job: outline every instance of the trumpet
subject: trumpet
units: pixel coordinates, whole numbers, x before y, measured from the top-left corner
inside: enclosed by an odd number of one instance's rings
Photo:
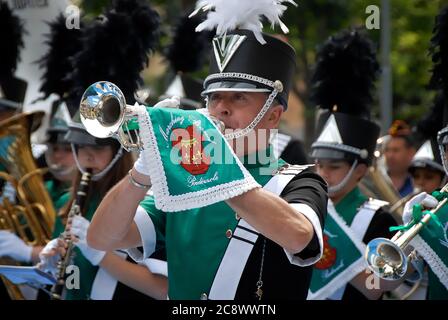
[[[436,207],[424,214],[420,221],[412,226],[406,231],[398,231],[391,239],[381,238],[377,238],[370,241],[367,245],[364,257],[370,270],[376,275],[382,279],[387,280],[399,280],[406,274],[408,261],[412,258],[412,253],[408,255],[405,253],[405,249],[410,242],[430,220],[447,202],[448,198],[445,198],[440,201]],[[448,182],[441,190],[441,192],[448,192]]]
[[[89,86],[85,91],[81,99],[80,108],[80,118],[86,129],[90,134],[98,138],[107,138],[112,137],[117,139],[126,151],[139,150],[143,150],[143,144],[138,134],[138,127],[135,120],[139,117],[135,106],[127,105],[124,95],[118,86],[110,82],[104,81],[100,81]]]
[[[138,118],[141,114],[139,106],[132,106],[127,104],[123,93],[115,84],[105,81],[101,81],[93,84],[88,87],[81,98],[80,111],[80,119],[89,134],[98,138],[107,138],[112,137],[117,139],[126,151],[136,150],[143,151],[143,141],[139,135],[138,124]],[[200,112],[210,119],[215,124],[219,131],[223,133],[225,129],[224,123],[208,113],[207,109],[192,110],[191,112]],[[156,105],[165,106],[162,101]]]

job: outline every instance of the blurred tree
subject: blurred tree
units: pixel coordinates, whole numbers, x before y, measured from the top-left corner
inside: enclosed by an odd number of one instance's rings
[[[399,118],[413,123],[423,115],[430,107],[434,93],[426,89],[430,74],[431,62],[428,53],[429,42],[431,35],[435,17],[440,7],[448,4],[448,0],[390,0],[391,14],[391,50],[393,106],[393,119]],[[318,46],[324,42],[326,38],[345,28],[360,26],[365,26],[365,20],[370,15],[366,13],[366,7],[370,5],[377,5],[381,11],[380,0],[300,0],[297,7],[290,6],[282,19],[291,30],[287,36],[288,40],[295,48],[297,52],[297,74],[294,92],[306,106],[306,134],[305,138],[308,145],[313,137],[315,108],[309,100],[309,85],[315,60],[315,53]],[[180,15],[194,7],[196,0],[150,0],[161,16],[163,24],[160,49],[168,43],[172,28]],[[84,12],[94,15],[99,14],[103,8],[111,0],[83,0],[81,5]],[[378,43],[378,49],[381,50],[379,43],[381,30],[369,30],[368,32],[372,39]],[[161,79],[153,86],[158,90],[163,90],[165,79]],[[374,107],[374,115],[379,118],[378,98]],[[206,68],[196,74],[202,77],[206,75]],[[272,32],[266,27],[265,31]],[[255,0],[240,0],[244,1],[257,1]],[[278,28],[274,32],[280,32]]]

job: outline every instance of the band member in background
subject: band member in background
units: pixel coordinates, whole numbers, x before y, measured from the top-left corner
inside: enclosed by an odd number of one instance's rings
[[[76,165],[70,145],[64,138],[68,130],[67,121],[67,117],[70,118],[67,112],[64,115],[64,109],[60,109],[52,118],[47,133],[48,138],[47,143],[47,149],[45,152],[45,159],[52,177],[46,181],[45,186],[51,197],[54,206],[57,211],[63,207],[68,199],[64,195],[68,192],[73,181],[76,171]],[[32,246],[27,244],[21,239],[10,231],[4,230],[0,230],[0,257],[7,256],[20,262],[31,263],[37,263],[39,260],[39,254],[43,247],[41,246]]]
[[[434,300],[448,300],[448,206],[444,204],[434,215],[425,225],[421,230],[418,235],[413,238],[410,244],[424,260],[428,266],[428,284],[427,299]],[[430,51],[434,65],[430,82],[431,89],[438,90],[440,101],[437,101],[428,119],[441,120],[443,128],[437,133],[437,140],[439,147],[441,161],[446,175],[448,174],[448,112],[447,108],[448,80],[445,66],[448,61],[448,40],[446,36],[448,31],[448,7],[444,6],[436,18],[435,25],[431,42]],[[422,216],[422,207],[429,210],[436,207],[439,201],[443,200],[448,194],[438,192],[438,187],[432,194],[425,192],[420,193],[407,202],[403,214],[403,222],[409,226],[418,223]],[[426,127],[438,127],[433,124]]]
[[[92,216],[98,205],[110,188],[123,178],[132,167],[133,159],[131,154],[124,151],[116,140],[111,138],[97,139],[87,133],[80,122],[77,114],[70,124],[66,139],[71,145],[79,171],[74,183],[75,187],[72,192],[66,195],[68,199],[62,216],[58,217],[52,240],[44,249],[41,255],[42,260],[41,267],[45,270],[55,273],[57,267],[55,263],[58,259],[58,253],[63,252],[64,242],[58,242],[57,238],[66,229],[65,225],[67,216],[73,202],[82,173],[88,169],[92,170],[92,184],[86,197],[86,206],[83,211],[83,215],[75,217],[68,228],[73,236],[76,244],[75,256],[73,264],[79,267],[80,285],[78,289],[67,289],[65,299],[70,300],[97,299],[105,300],[114,299],[140,299],[146,297],[128,287],[132,286],[145,294],[161,299],[166,298],[166,278],[150,273],[146,266],[133,263],[126,260],[127,255],[123,253],[99,251],[89,247],[86,243],[85,236]],[[156,285],[160,286],[155,290]]]
[[[129,261],[127,255],[121,252],[96,250],[87,245],[85,238],[91,218],[98,205],[111,187],[123,178],[132,167],[133,159],[131,154],[127,152],[112,138],[98,139],[88,134],[76,113],[69,125],[66,139],[71,145],[75,160],[79,171],[74,183],[72,192],[66,195],[68,199],[63,216],[58,219],[54,232],[54,238],[41,253],[42,261],[40,265],[45,270],[55,272],[55,255],[64,251],[66,242],[55,239],[66,229],[76,244],[74,263],[80,268],[80,289],[67,289],[65,299],[122,299],[143,298],[147,295],[161,299],[166,298],[166,277],[150,272],[146,264],[148,260],[139,265]],[[134,95],[142,81],[140,73],[148,61],[148,55],[158,40],[159,15],[144,1],[130,1],[119,0],[113,2],[112,6],[106,9],[102,19],[95,20],[81,30],[83,34],[79,52],[72,57],[72,69],[66,78],[70,81],[70,91],[66,96],[69,101],[79,101],[85,89],[96,81],[107,80],[120,85],[129,104],[134,102]],[[92,185],[86,199],[86,205],[82,216],[77,216],[71,221],[64,221],[75,197],[81,174],[88,169],[93,170]],[[133,61],[133,64],[124,64],[123,61]],[[116,47],[116,42],[122,43],[121,47]],[[118,34],[114,31],[120,30],[124,31]],[[129,28],[122,29],[123,24]],[[162,259],[165,253],[161,250]],[[137,21],[145,21],[144,25]]]
[[[433,138],[424,142],[413,158],[408,171],[411,173],[415,186],[426,193],[430,193],[435,190],[440,188],[446,183],[446,176],[440,155],[439,148],[436,138]]]
[[[335,300],[380,299],[384,290],[390,289],[387,283],[372,289],[367,287],[371,273],[365,272],[365,265],[363,261],[360,241],[366,243],[375,237],[390,237],[389,227],[397,224],[384,207],[387,203],[377,199],[370,199],[360,192],[358,184],[365,174],[372,161],[380,129],[378,125],[370,119],[370,106],[373,101],[371,91],[379,70],[373,42],[366,37],[361,30],[347,30],[329,38],[319,50],[317,56],[317,63],[313,80],[313,100],[320,109],[320,114],[317,126],[317,138],[311,147],[311,157],[315,160],[317,173],[327,180],[329,199],[327,222],[325,226],[325,256],[316,264],[311,285],[314,294],[320,297]],[[321,282],[329,274],[343,280],[332,282]],[[324,289],[328,294],[317,294]],[[333,242],[337,238],[346,240]],[[346,250],[351,245],[354,250]],[[353,266],[347,262],[353,260]],[[357,251],[358,257],[352,256]]]
[[[64,138],[68,131],[68,123],[70,120],[70,115],[65,105],[61,105],[58,110],[51,119],[49,127],[47,130],[47,149],[44,154],[45,162],[49,169],[49,177],[46,181],[45,185],[52,199],[55,208],[57,212],[64,206],[65,199],[61,197],[68,192],[74,179],[77,170],[70,143]]]
[[[408,170],[413,157],[415,154],[415,148],[412,139],[412,133],[410,127],[403,121],[396,119],[389,130],[389,138],[385,145],[384,155],[388,174],[393,184],[402,198],[413,192],[413,185],[412,176],[410,175]]]

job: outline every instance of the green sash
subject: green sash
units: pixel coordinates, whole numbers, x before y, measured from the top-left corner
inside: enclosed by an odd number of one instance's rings
[[[439,281],[445,288],[444,299],[448,299],[448,216],[448,205],[444,205],[436,214],[436,215],[440,223],[436,223],[433,218],[430,221],[411,242],[414,247],[425,260],[428,264],[436,277],[430,277],[430,281],[428,287],[430,292],[432,287],[437,287],[436,281]],[[444,290],[437,290],[443,292]],[[437,299],[439,297],[432,297]]]
[[[156,207],[166,212],[181,211],[210,205],[234,197],[259,186],[259,185],[244,167],[231,148],[228,143],[210,119],[200,112],[168,108],[148,108],[144,115],[139,117],[140,134],[151,156],[146,159],[149,163],[150,174]]]
[[[322,258],[314,265],[312,278],[307,300],[321,300],[329,297],[348,282],[359,273],[365,269],[365,262],[363,256],[365,249],[365,245],[354,233],[336,211],[330,199],[328,205],[328,213],[325,220],[324,235],[324,249]]]

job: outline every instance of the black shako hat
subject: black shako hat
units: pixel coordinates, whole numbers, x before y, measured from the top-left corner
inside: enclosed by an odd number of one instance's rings
[[[370,120],[370,106],[373,100],[371,93],[372,88],[379,71],[379,65],[376,59],[376,53],[373,43],[362,33],[358,30],[347,30],[329,38],[319,50],[317,56],[317,61],[312,81],[312,98],[321,111],[317,125],[317,138],[312,145],[311,158],[356,161],[371,165],[380,131],[379,125]]]
[[[267,42],[263,44],[258,41],[252,31],[244,30],[235,30],[224,35],[213,39],[213,48],[210,59],[209,77],[205,78],[203,95],[218,91],[264,92],[269,93],[273,90],[276,84],[280,90],[276,97],[282,105],[287,109],[288,95],[292,84],[296,66],[294,48],[284,41],[273,36],[263,33],[263,38]]]

